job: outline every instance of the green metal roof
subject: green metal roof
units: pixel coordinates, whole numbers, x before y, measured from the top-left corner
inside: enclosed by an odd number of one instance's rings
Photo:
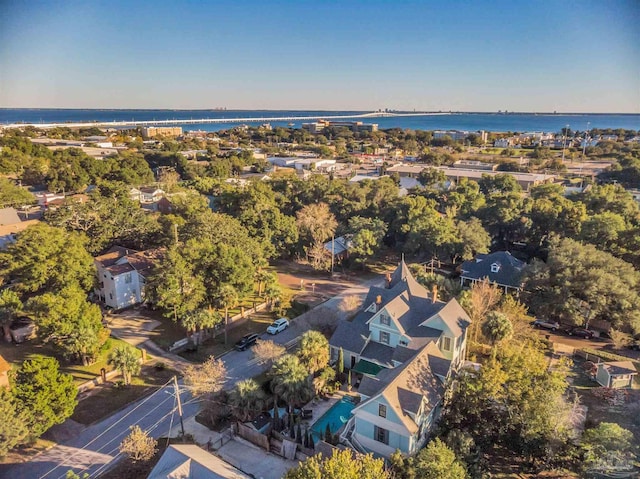
[[[354,372],[374,376],[376,376],[381,370],[386,369],[377,364],[370,362],[366,360],[360,360],[356,365],[353,370]]]

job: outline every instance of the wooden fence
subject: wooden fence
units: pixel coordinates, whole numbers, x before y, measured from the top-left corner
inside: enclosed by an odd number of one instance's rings
[[[236,423],[235,427],[237,435],[258,446],[268,451],[270,450],[270,444],[268,436],[257,431],[241,423]]]

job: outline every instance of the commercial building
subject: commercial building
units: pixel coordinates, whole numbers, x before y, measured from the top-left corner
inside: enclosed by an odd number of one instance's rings
[[[141,130],[143,138],[147,139],[159,137],[175,137],[183,135],[182,127],[143,127]]]

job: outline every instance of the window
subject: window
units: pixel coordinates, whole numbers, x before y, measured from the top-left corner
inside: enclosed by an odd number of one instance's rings
[[[109,297],[112,301],[113,297],[112,293],[109,293]]]
[[[493,263],[491,266],[491,271],[492,273],[496,273],[499,272],[500,268],[500,265],[497,263]]]
[[[377,426],[374,426],[374,439],[377,441],[388,445],[389,439],[389,431],[385,429],[381,428]]]
[[[127,273],[125,276],[125,283],[127,284],[131,284],[132,282],[132,277],[131,273]]]
[[[380,404],[379,405],[379,416],[385,418],[386,418],[386,412],[387,410],[386,405]]]
[[[382,313],[380,317],[380,323],[383,325],[389,326],[390,324],[390,318],[386,313]]]
[[[389,344],[390,340],[390,337],[389,333],[382,331],[380,331],[380,342],[384,344]]]
[[[443,350],[447,351],[451,351],[451,339],[452,338],[444,336],[442,341],[443,347],[442,345]]]
[[[399,344],[402,346],[408,346],[408,341],[403,339],[399,341]]]

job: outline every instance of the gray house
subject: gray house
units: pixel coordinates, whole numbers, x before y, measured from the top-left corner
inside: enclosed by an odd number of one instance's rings
[[[489,254],[478,254],[474,260],[463,262],[461,268],[460,285],[472,285],[473,283],[487,279],[491,282],[505,289],[505,293],[510,290],[519,291],[522,285],[522,274],[526,263],[514,257],[507,251],[502,251]]]
[[[466,351],[466,331],[471,321],[466,313],[455,299],[445,302],[439,301],[435,290],[431,293],[416,281],[403,260],[388,281],[387,288],[371,287],[360,313],[350,322],[341,322],[330,340],[331,358],[336,359],[342,347],[344,354],[345,367],[362,376],[358,391],[363,400],[352,412],[353,416],[346,425],[343,437],[358,450],[388,457],[397,449],[406,454],[413,454],[423,446],[433,425],[438,417],[446,383],[453,373],[461,366]]]

